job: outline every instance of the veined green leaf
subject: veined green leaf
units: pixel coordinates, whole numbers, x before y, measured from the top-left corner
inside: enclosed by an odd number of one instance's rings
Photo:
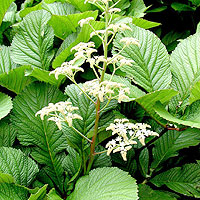
[[[68,97],[70,97],[70,99],[73,105],[79,108],[79,110],[77,110],[77,114],[78,114],[84,119],[82,120],[74,120],[72,125],[84,135],[86,135],[93,129],[95,121],[96,112],[94,103],[89,100],[84,94],[80,94],[81,92],[79,88],[74,84],[70,84],[72,85],[67,86],[65,92]],[[82,141],[82,137],[78,134],[71,128],[68,125],[64,124],[66,125],[62,124],[64,125],[63,130],[64,133],[67,137],[69,141],[77,145],[80,145]],[[108,111],[113,109],[117,106],[117,102],[115,101],[111,101],[109,105],[101,112],[100,119],[101,121],[102,114]],[[102,103],[101,108],[105,107],[106,102]]]
[[[61,83],[62,83],[65,78],[65,76],[64,75],[60,75],[57,80],[55,77],[56,76],[52,74],[50,75],[49,76],[49,71],[47,71],[36,67],[30,70],[26,70],[25,75],[26,76],[34,77],[35,78],[40,81],[51,84],[51,85],[55,85],[55,86],[59,87]]]
[[[13,126],[2,121],[0,121],[0,147],[11,147],[13,144],[15,140],[16,136],[16,133],[17,135],[15,128],[14,130]]]
[[[164,124],[162,125],[166,124],[166,121],[162,119],[159,115],[155,113],[154,108],[155,103],[158,101],[162,102],[164,104],[168,103],[171,98],[176,95],[178,94],[178,92],[172,89],[164,89],[166,90],[161,90],[150,93],[147,94],[143,96],[136,99],[135,100],[136,102],[142,106],[145,110],[147,112],[159,123]]]
[[[137,18],[133,17],[132,19],[133,19],[132,23],[139,27],[146,29],[148,29],[156,27],[161,25],[161,23],[150,21],[147,20],[142,18]]]
[[[5,183],[15,183],[15,179],[9,174],[3,173],[0,172],[0,184]]]
[[[151,165],[151,168],[155,169],[159,167],[162,163],[168,159],[168,158],[173,157],[178,155],[178,151],[184,148],[187,148],[191,146],[195,146],[199,144],[200,142],[200,130],[196,129],[192,129],[190,128],[183,131],[169,131],[167,132],[154,142],[153,155],[153,161]]]
[[[145,148],[140,152],[139,159],[139,168],[142,174],[146,179],[147,177],[147,176],[149,168],[149,150],[146,148]]]
[[[154,190],[147,185],[143,184],[139,184],[138,187],[139,185],[139,194],[140,200],[162,200],[160,199],[165,200],[175,200],[177,199],[176,196],[178,197],[178,195],[176,195],[167,191]]]
[[[55,188],[51,189],[49,193],[47,195],[47,200],[61,200],[63,199],[59,197],[56,193],[55,189],[53,189]]]
[[[76,183],[74,192],[70,195],[69,200],[85,200],[83,199],[92,200],[97,200],[101,199],[106,200],[136,200],[138,199],[136,182],[128,173],[121,170],[117,168],[111,168],[105,167],[103,168],[98,168],[94,170],[93,170],[89,173],[90,174],[80,178],[77,183]]]
[[[200,99],[200,81],[196,82],[192,88],[191,87],[190,93],[189,104],[191,104],[196,101]]]
[[[171,69],[173,77],[172,86],[174,88],[180,92],[179,97],[177,101],[184,101],[185,99],[189,97],[189,89],[192,88],[195,83],[200,80],[200,49],[199,45],[197,45],[200,41],[200,33],[197,33],[181,41],[171,55]],[[178,102],[177,103],[178,106]]]
[[[20,94],[15,98],[14,102],[14,106],[12,118],[12,122],[18,131],[18,138],[21,144],[27,146],[33,146],[32,150],[31,155],[36,161],[44,166],[43,168],[50,178],[57,186],[62,193],[63,189],[62,187],[63,177],[63,169],[61,166],[63,156],[57,154],[66,148],[66,144],[65,139],[61,132],[58,129],[54,122],[48,121],[46,117],[43,121],[38,117],[35,117],[36,112],[46,106],[50,103],[54,103],[65,100],[64,95],[56,88],[51,85],[34,83],[29,86]]]
[[[61,46],[62,50],[58,50],[59,52],[59,53],[53,61],[52,65],[54,69],[55,68],[60,67],[63,62],[71,55],[74,54],[71,52],[71,48],[72,48],[76,45],[81,42],[88,42],[90,38],[90,33],[93,32],[93,31],[89,25],[87,24],[82,27],[80,32],[78,35],[73,33],[66,38],[63,43],[66,43],[62,45]],[[91,20],[91,24],[95,30],[99,30],[103,28],[105,26],[104,22],[92,21]],[[67,41],[70,40],[70,42]]]
[[[53,28],[47,25],[48,20],[51,18],[51,14],[48,12],[44,10],[38,10],[40,11],[36,11],[32,12],[25,17],[24,18],[22,22],[20,23],[18,31],[14,37],[12,43],[12,47],[11,45],[12,52],[11,56],[14,62],[15,62],[22,65],[30,65],[33,67],[38,67],[46,70],[49,69],[50,63],[53,57],[54,53],[52,50],[53,40],[54,37]]]
[[[3,72],[8,72],[12,69],[16,68],[16,65],[12,60],[10,56],[10,47],[2,46],[0,46],[0,74],[5,73]]]
[[[0,186],[0,199],[3,200],[27,200],[28,196],[28,190],[20,186],[13,184],[5,183],[1,183]]]
[[[194,11],[197,9],[194,7],[192,7],[186,4],[177,2],[173,2],[171,5],[172,8],[176,11],[181,11],[179,12],[184,11]]]
[[[200,196],[199,182],[200,180],[200,166],[197,164],[187,164],[180,167],[173,168],[156,176],[152,179],[151,180],[152,183],[158,187],[165,185],[169,188],[174,191],[185,195],[194,197],[199,198]]]
[[[76,32],[76,28],[78,27],[78,22],[82,19],[89,17],[93,17],[95,20],[98,14],[98,11],[87,11],[83,13],[79,13],[71,14],[66,16],[62,15],[52,15],[51,19],[49,20],[48,24],[52,26],[54,30],[55,35],[61,39],[65,40],[67,36],[73,32]]]
[[[26,77],[25,74],[25,70],[28,70],[32,68],[29,66],[21,66],[11,70],[7,73],[0,74],[0,85],[1,85],[11,91],[16,92],[14,93],[18,94],[28,85],[34,81],[30,78],[32,77]]]
[[[14,24],[15,20],[16,17],[15,17],[17,10],[17,5],[13,2],[12,2],[5,15],[3,19],[4,22],[11,22],[9,23]]]
[[[1,0],[0,11],[0,26],[1,24],[5,14],[8,9],[10,5],[14,0]]]
[[[133,78],[135,82],[149,92],[162,89],[167,89],[171,81],[171,73],[169,67],[169,56],[165,46],[161,42],[159,38],[151,32],[138,27],[134,25],[130,25],[133,31],[126,31],[117,34],[114,43],[113,54],[117,53],[117,52],[123,48],[124,44],[120,40],[124,37],[133,37],[139,40],[140,44],[140,48],[136,45],[131,45],[123,50],[121,54],[126,58],[134,61],[131,66],[124,66],[119,69],[124,72],[125,72],[127,77]]]
[[[48,185],[47,184],[45,185],[36,192],[37,193],[31,194],[31,195],[28,200],[41,200],[45,199],[46,194],[46,190]]]
[[[32,159],[27,156],[24,155],[20,150],[14,149],[10,147],[1,147],[0,150],[0,171],[4,173],[6,173],[12,175],[18,185],[19,184],[26,186],[30,185],[30,184],[35,177],[37,173],[39,170],[37,165]]]
[[[85,1],[86,0],[65,0],[72,5],[77,9],[82,12],[91,10],[95,10],[93,9],[96,8],[95,6],[87,2],[86,4]]]
[[[1,104],[0,109],[0,119],[1,119],[7,115],[8,115],[8,114],[11,110],[13,106],[12,101],[10,96],[9,98],[9,96],[5,94],[0,92],[0,106]]]
[[[181,124],[187,126],[195,127],[196,128],[200,128],[200,113],[199,109],[196,110],[192,110],[194,111],[191,116],[186,119],[180,119],[175,117],[166,110],[165,111],[165,107],[160,103],[158,102],[154,105],[154,109],[157,114],[161,117],[171,122]],[[199,106],[197,107],[199,108]]]

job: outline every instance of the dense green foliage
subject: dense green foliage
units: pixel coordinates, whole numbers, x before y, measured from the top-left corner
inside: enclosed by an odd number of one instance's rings
[[[114,56],[120,53],[125,58],[134,61],[129,65],[124,65],[113,74],[115,68],[110,64],[101,68],[106,70],[105,74],[99,70],[98,74],[106,80],[110,80],[122,84],[130,89],[129,98],[117,102],[116,99],[101,102],[98,96],[99,106],[98,110],[95,96],[86,96],[82,90],[85,82],[95,79],[95,72],[82,59],[78,59],[76,65],[85,69],[83,73],[76,73],[77,84],[62,74],[57,78],[52,74],[48,73],[61,66],[63,62],[72,60],[76,55],[71,49],[81,42],[93,41],[98,52],[94,55],[105,55],[105,45],[99,37],[90,35],[93,31],[104,30],[108,24],[101,5],[86,3],[82,0],[27,0],[23,1],[1,0],[0,5],[0,154],[0,200],[65,200],[138,200],[154,200],[161,199],[165,200],[193,199],[200,198],[200,162],[199,158],[200,130],[200,27],[196,15],[200,7],[200,0],[178,1],[153,1],[133,0],[109,1],[110,5],[115,4],[115,8],[121,8],[120,12],[113,14],[110,22],[116,25],[124,22],[131,30],[126,30],[116,33],[107,49],[108,57]],[[145,145],[132,143],[131,148],[127,153],[127,161],[120,152],[106,155],[106,145],[113,138],[111,129],[106,128],[115,120],[127,118],[132,122],[148,123],[159,136],[146,138]],[[73,127],[68,123],[62,123],[61,129],[46,115],[43,120],[35,114],[50,103],[54,103],[67,101],[77,108],[75,113],[80,117],[73,119]],[[121,40],[126,37],[133,37],[139,41],[139,45],[131,45],[125,48]],[[174,22],[164,19],[165,14],[176,16],[176,23],[181,22],[179,26],[167,26]],[[79,20],[94,17],[90,24],[80,25]],[[93,142],[95,130],[97,135]],[[185,23],[186,27],[182,27],[181,23]],[[111,38],[111,34],[106,37]]]

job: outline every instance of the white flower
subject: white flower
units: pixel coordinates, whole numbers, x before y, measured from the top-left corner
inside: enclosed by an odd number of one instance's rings
[[[77,23],[81,26],[79,27],[83,27],[84,24],[88,24],[89,22],[90,21],[95,19],[93,17],[89,17],[85,19],[82,19]]]
[[[79,115],[71,112],[78,110],[78,107],[73,107],[71,102],[64,101],[66,102],[59,102],[55,104],[51,103],[49,103],[49,105],[43,108],[39,111],[37,112],[35,116],[40,115],[41,119],[44,120],[44,115],[51,116],[48,120],[50,121],[54,121],[60,130],[62,128],[61,126],[61,122],[67,122],[67,123],[71,128],[72,124],[72,120],[74,119],[78,119],[82,120],[82,117]]]
[[[114,13],[119,12],[122,10],[119,8],[112,8],[111,9],[110,8],[108,12],[110,13]]]
[[[139,41],[135,38],[129,37],[125,37],[121,39],[120,42],[124,43],[126,43],[124,44],[128,46],[132,44],[133,45],[135,45],[140,46],[140,45]]]
[[[119,23],[115,24],[111,24],[106,28],[109,30],[113,30],[114,32],[115,33],[119,31],[123,31],[128,30],[132,31],[132,29],[127,25],[123,23]]]

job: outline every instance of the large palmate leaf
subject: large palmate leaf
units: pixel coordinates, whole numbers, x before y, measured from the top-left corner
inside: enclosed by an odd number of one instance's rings
[[[154,109],[159,116],[171,122],[181,124],[187,126],[195,127],[196,128],[200,128],[200,109],[199,111],[200,102],[193,102],[195,103],[191,105],[191,107],[187,108],[192,110],[188,111],[188,115],[187,118],[183,119],[176,118],[176,117],[169,113],[161,103],[157,102],[154,107]]]
[[[4,73],[0,74],[0,85],[1,85],[11,91],[16,92],[14,93],[18,94],[28,85],[34,81],[30,78],[32,77],[26,77],[25,74],[25,70],[29,70],[32,68],[29,66],[22,66],[18,67],[9,71],[8,73]]]
[[[177,156],[180,149],[187,148],[191,146],[195,146],[199,144],[200,142],[200,130],[196,129],[190,129],[187,129],[181,132],[179,131],[169,131],[167,132],[163,135],[155,142],[154,141],[153,156],[153,161],[151,165],[151,168],[155,169],[158,167],[165,161],[169,158],[172,157]]]
[[[75,32],[76,32],[76,27],[78,27],[78,22],[82,19],[89,17],[93,17],[95,20],[98,14],[98,11],[87,11],[83,13],[79,13],[67,15],[53,15],[50,20],[48,24],[52,26],[54,30],[55,35],[61,39],[66,39],[66,38],[70,33]],[[65,24],[64,26],[62,25]]]
[[[171,98],[176,95],[178,94],[178,92],[172,89],[164,89],[166,90],[161,90],[150,93],[147,94],[141,97],[135,99],[136,102],[142,106],[145,110],[147,112],[159,123],[165,125],[166,123],[166,121],[162,119],[159,115],[155,113],[154,108],[155,103],[158,101],[159,101],[164,104],[168,103]]]
[[[3,19],[6,12],[10,5],[14,0],[1,0],[0,9],[0,26],[1,24]]]
[[[200,41],[200,33],[196,33],[179,43],[176,49],[172,52],[171,59],[171,69],[173,77],[172,86],[174,88],[180,92],[179,98],[178,101],[182,101],[189,97],[189,90],[199,79],[200,81],[200,49],[199,45],[197,45]]]
[[[57,130],[57,126],[52,121],[48,121],[46,117],[44,121],[42,121],[39,116],[35,117],[36,112],[46,106],[51,102],[54,103],[65,99],[63,94],[57,89],[51,85],[34,83],[29,86],[19,95],[15,98],[14,102],[14,106],[12,120],[14,125],[18,131],[18,138],[21,144],[27,146],[33,146],[31,154],[34,159],[45,167],[43,168],[48,175],[54,182],[61,191],[63,190],[62,186],[62,182],[64,177],[62,176],[63,170],[61,166],[62,159],[62,155],[57,154],[66,148],[66,144],[65,140],[60,131]]]
[[[1,119],[7,115],[8,115],[8,114],[11,110],[13,106],[12,101],[10,96],[9,98],[9,96],[5,94],[0,92],[0,119]]]
[[[94,103],[89,100],[84,94],[80,94],[81,92],[79,88],[74,84],[67,86],[65,91],[67,95],[68,96],[69,96],[71,101],[72,101],[73,106],[75,106],[79,108],[79,110],[77,110],[77,114],[78,114],[84,119],[82,120],[74,120],[73,122],[73,126],[81,132],[82,134],[87,135],[93,128],[95,122],[96,116],[96,112]],[[71,128],[67,125],[65,124],[63,128],[64,133],[67,137],[70,142],[75,144],[79,146],[82,141],[82,137],[78,134]],[[102,114],[110,110],[115,108],[117,106],[117,102],[115,101],[111,101],[111,103],[101,112],[100,119],[101,121],[101,118]],[[105,106],[106,102],[105,102],[101,105],[101,109]],[[109,116],[108,118],[108,122],[110,120]],[[105,124],[106,122],[106,118],[104,122]],[[104,127],[104,131],[105,129],[107,127]]]
[[[128,59],[134,60],[133,66],[126,66],[119,68],[124,72],[126,72],[126,76],[133,78],[136,83],[142,87],[147,91],[150,92],[161,89],[167,89],[171,81],[171,73],[169,67],[169,56],[167,51],[165,47],[161,42],[159,38],[151,32],[147,30],[138,27],[134,25],[130,25],[133,31],[125,31],[121,33],[117,34],[116,38],[114,41],[114,45],[113,52],[114,54],[123,48],[124,44],[120,40],[124,37],[133,37],[139,40],[140,44],[140,48],[136,45],[131,45],[123,50],[121,54]]]
[[[30,184],[35,177],[37,173],[39,170],[37,164],[27,156],[21,152],[21,150],[14,149],[10,147],[1,147],[0,150],[0,171],[4,173],[8,173],[8,174],[12,175],[15,180],[16,183],[22,185],[26,186],[30,185]]]
[[[60,53],[58,54],[57,54],[55,59],[54,59],[52,64],[53,68],[60,67],[63,62],[71,55],[74,54],[71,52],[71,48],[72,48],[76,45],[81,42],[88,42],[90,38],[90,33],[93,32],[93,31],[89,25],[87,24],[81,28],[80,33],[73,33],[66,38],[63,42],[63,43],[58,51]],[[99,30],[103,28],[105,26],[105,22],[91,21],[91,24],[95,30]]]
[[[176,196],[179,196],[177,195],[176,195],[172,193],[165,191],[154,190],[152,189],[147,185],[143,184],[139,184],[139,194],[140,200],[176,200]]]
[[[1,183],[0,186],[0,199],[3,200],[27,200],[28,192],[29,191],[24,188],[14,184],[5,183]]]
[[[12,44],[12,55],[13,61],[19,64],[24,65],[30,65],[34,67],[38,67],[44,69],[48,69],[50,65],[51,59],[53,58],[53,54],[54,54],[52,50],[53,40],[54,35],[52,27],[48,26],[47,23],[51,16],[52,15],[48,12],[44,10],[38,10],[40,11],[36,11],[32,12],[25,17],[24,18],[22,22],[20,23],[19,28],[17,33],[13,39]]]
[[[0,74],[5,73],[3,72],[8,72],[12,69],[16,68],[16,65],[12,60],[10,56],[10,47],[2,46],[0,46]]]
[[[71,194],[69,200],[100,200],[98,199],[107,200],[137,200],[138,198],[136,181],[129,175],[125,172],[117,168],[108,168],[104,167],[106,168],[98,168],[90,172],[89,175],[80,178],[76,184],[74,192]]]
[[[156,176],[152,179],[151,180],[152,183],[158,187],[165,185],[176,192],[189,196],[191,196],[199,198],[200,196],[199,181],[200,183],[200,166],[197,164],[187,164],[181,167],[178,167],[171,169]]]
[[[15,140],[16,134],[17,134],[15,129],[11,126],[13,125],[10,125],[2,121],[0,121],[0,147],[4,146],[5,147],[11,147],[13,144]]]

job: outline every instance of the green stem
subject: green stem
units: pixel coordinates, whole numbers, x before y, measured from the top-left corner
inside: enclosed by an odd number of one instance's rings
[[[72,126],[71,127],[72,129],[78,133],[78,134],[91,143],[93,142],[88,138],[75,128]]]

